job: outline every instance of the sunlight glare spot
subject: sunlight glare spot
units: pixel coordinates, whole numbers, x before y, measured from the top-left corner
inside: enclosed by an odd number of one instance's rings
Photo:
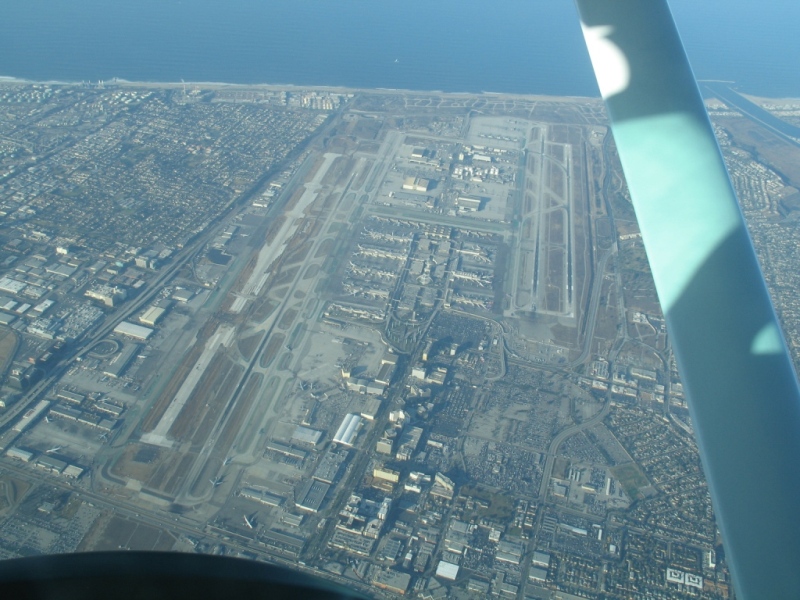
[[[630,81],[630,68],[627,58],[620,48],[608,37],[613,31],[613,26],[603,25],[590,27],[582,23],[581,25],[602,97],[607,99],[626,90]]]

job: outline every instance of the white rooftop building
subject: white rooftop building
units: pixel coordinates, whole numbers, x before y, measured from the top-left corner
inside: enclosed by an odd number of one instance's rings
[[[132,338],[141,340],[143,341],[148,339],[153,334],[154,330],[150,328],[134,324],[127,321],[122,321],[115,327],[114,332],[115,333],[127,336]]]
[[[346,415],[333,438],[334,442],[347,446],[352,446],[353,442],[362,422],[362,417],[359,415],[354,413],[350,413]]]
[[[458,565],[443,560],[438,563],[436,571],[436,576],[445,579],[453,581],[457,578],[459,567]]]

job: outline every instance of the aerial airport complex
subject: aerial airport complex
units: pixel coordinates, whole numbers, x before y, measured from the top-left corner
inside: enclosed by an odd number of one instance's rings
[[[593,99],[200,85],[61,85],[6,82],[0,90],[0,557],[94,550],[167,550],[224,554],[292,566],[379,597],[462,598],[728,598],[730,581],[681,384],[602,103]],[[798,241],[788,224],[796,216],[800,173],[780,161],[796,152],[723,103],[710,98],[709,107],[793,348],[798,344],[795,291],[798,275],[784,267]],[[800,101],[764,105],[788,120],[800,116]]]

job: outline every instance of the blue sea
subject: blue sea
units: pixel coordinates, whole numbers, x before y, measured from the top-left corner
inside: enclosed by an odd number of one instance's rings
[[[6,0],[0,3],[0,75],[37,80],[94,81],[116,77],[134,81],[203,81],[286,84],[586,96],[598,95],[573,3],[568,0]],[[673,0],[671,6],[698,79],[734,80],[739,91],[764,96],[800,96],[800,37],[796,32],[800,17],[800,4],[795,0],[703,0]]]

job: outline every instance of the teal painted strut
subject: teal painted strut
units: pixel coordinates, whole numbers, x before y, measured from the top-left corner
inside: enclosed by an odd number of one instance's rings
[[[611,120],[614,135],[687,396],[711,497],[739,599],[800,598],[800,395],[795,374],[742,215],[696,83],[665,0],[576,0],[589,53]]]

